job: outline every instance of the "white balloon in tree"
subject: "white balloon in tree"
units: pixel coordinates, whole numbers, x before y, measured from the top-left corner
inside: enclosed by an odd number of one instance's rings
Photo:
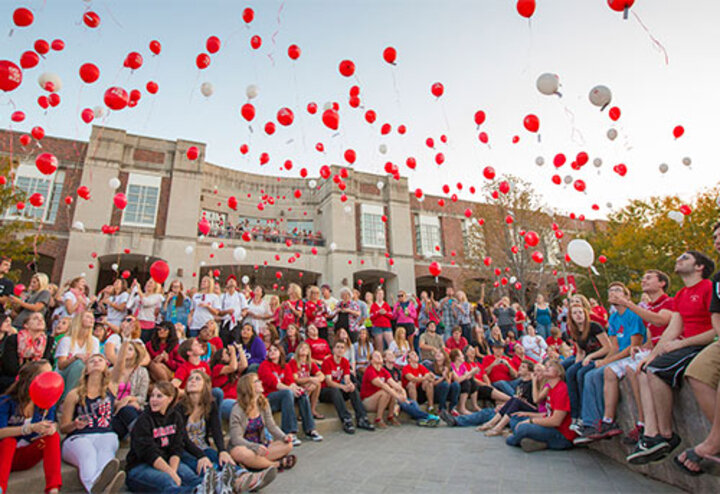
[[[678,223],[678,224],[682,224],[684,221],[684,216],[681,212],[677,211],[670,211],[668,214],[668,218]]]

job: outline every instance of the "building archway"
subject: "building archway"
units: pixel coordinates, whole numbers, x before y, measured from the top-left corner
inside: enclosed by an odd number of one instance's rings
[[[117,253],[98,257],[98,266],[99,268],[96,287],[97,291],[114,282],[114,280],[121,276],[124,271],[128,271],[131,275],[127,278],[129,283],[136,278],[142,287],[150,277],[149,269],[152,264],[161,258],[153,256],[144,256],[140,254],[131,254]],[[166,286],[174,277],[172,271],[165,284]],[[116,264],[118,269],[113,269]]]
[[[380,270],[364,270],[353,273],[353,287],[359,289],[363,298],[366,292],[375,292],[378,288],[382,286],[386,293],[386,300],[389,300],[390,295],[394,296],[396,294],[398,287],[397,275],[392,272]]]
[[[284,294],[290,283],[298,284],[302,289],[304,297],[307,286],[316,285],[321,277],[320,273],[303,270],[274,266],[257,266],[251,265],[233,264],[230,265],[202,266],[198,274],[199,278],[208,275],[212,276],[215,280],[223,286],[231,275],[236,277],[239,287],[248,284],[252,287],[259,285],[263,287],[266,293],[275,294]],[[282,275],[278,278],[277,273]]]

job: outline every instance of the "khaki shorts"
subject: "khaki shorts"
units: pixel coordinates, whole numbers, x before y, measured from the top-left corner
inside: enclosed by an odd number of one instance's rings
[[[690,377],[708,385],[713,389],[717,389],[720,379],[720,342],[716,341],[708,346],[692,360],[685,373],[685,377]]]

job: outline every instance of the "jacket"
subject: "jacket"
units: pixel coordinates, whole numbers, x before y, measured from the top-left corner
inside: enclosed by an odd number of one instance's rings
[[[229,428],[230,435],[229,448],[237,446],[244,446],[256,453],[259,450],[260,444],[246,440],[244,436],[248,422],[248,416],[237,402],[233,407],[230,415]],[[287,435],[278,427],[274,421],[270,405],[261,410],[262,419],[265,426],[275,440],[286,440]]]

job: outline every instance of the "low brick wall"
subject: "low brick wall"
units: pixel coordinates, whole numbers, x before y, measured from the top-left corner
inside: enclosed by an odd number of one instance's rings
[[[671,457],[660,463],[642,466],[633,466],[626,462],[625,458],[633,448],[622,443],[621,436],[617,438],[593,443],[590,447],[624,464],[629,468],[655,479],[668,483],[693,493],[720,493],[720,477],[706,474],[698,477],[693,477],[682,472],[673,462]],[[684,385],[680,390],[675,392],[674,408],[673,412],[674,430],[682,437],[683,443],[674,454],[678,454],[685,449],[702,442],[710,431],[710,424],[703,415],[689,385]],[[620,382],[621,394],[621,400],[618,407],[617,422],[625,430],[633,429],[636,410],[631,388],[626,379]]]

